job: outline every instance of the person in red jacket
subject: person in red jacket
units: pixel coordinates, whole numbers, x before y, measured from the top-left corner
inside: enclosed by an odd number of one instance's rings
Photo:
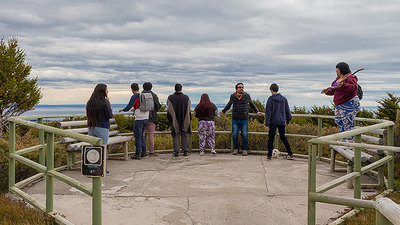
[[[354,128],[354,118],[360,109],[360,101],[357,95],[358,85],[358,79],[355,75],[351,75],[351,71],[349,66],[346,62],[341,62],[336,65],[336,71],[337,77],[332,83],[332,88],[323,89],[320,94],[333,95],[334,97],[333,101],[335,105],[335,122],[338,126],[340,132],[348,131]],[[353,142],[355,136],[351,136],[343,141]]]

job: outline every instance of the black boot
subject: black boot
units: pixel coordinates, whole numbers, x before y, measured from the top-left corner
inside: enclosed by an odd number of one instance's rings
[[[179,153],[174,151],[173,154],[174,157],[178,157],[179,155]]]
[[[131,159],[140,160],[141,160],[141,159],[140,155],[135,154],[131,156]]]

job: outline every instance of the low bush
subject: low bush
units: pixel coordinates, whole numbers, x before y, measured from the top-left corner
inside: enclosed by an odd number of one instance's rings
[[[49,225],[56,224],[53,218],[49,216],[45,218],[44,214],[32,208],[26,206],[25,202],[18,200],[14,200],[4,195],[0,194],[0,224],[3,225],[41,225],[45,224]]]

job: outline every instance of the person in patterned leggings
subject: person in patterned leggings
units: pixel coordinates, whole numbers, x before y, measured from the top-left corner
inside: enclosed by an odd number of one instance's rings
[[[201,97],[199,104],[195,107],[194,112],[195,117],[199,118],[198,129],[199,144],[200,150],[200,155],[203,156],[206,148],[206,140],[208,143],[208,145],[211,149],[211,153],[215,155],[216,154],[215,147],[215,125],[214,118],[218,112],[217,107],[210,100],[208,94],[204,93]]]

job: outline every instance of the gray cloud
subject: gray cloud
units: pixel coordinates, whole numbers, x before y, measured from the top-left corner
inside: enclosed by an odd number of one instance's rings
[[[290,1],[234,1],[230,0],[212,1],[127,1],[123,0],[108,2],[84,1],[3,1],[0,10],[0,27],[2,37],[17,36],[27,53],[27,62],[33,66],[33,76],[37,76],[44,91],[43,103],[53,103],[58,89],[69,89],[68,94],[72,96],[90,92],[95,84],[101,82],[107,83],[117,93],[113,99],[117,103],[124,103],[130,94],[126,89],[130,83],[150,81],[161,95],[167,96],[176,82],[182,83],[190,96],[196,99],[204,92],[208,92],[215,103],[225,103],[236,82],[245,82],[247,91],[255,98],[267,99],[269,85],[274,82],[280,84],[282,93],[286,95],[293,105],[330,104],[331,98],[320,95],[319,91],[329,85],[334,78],[334,66],[341,61],[347,61],[353,70],[364,67],[365,71],[359,74],[360,83],[365,91],[365,105],[370,105],[390,92],[399,95],[400,47],[398,43],[400,36],[400,3],[394,0],[374,1],[316,1],[312,0]],[[61,103],[85,103],[88,94],[79,98],[60,98]]]

